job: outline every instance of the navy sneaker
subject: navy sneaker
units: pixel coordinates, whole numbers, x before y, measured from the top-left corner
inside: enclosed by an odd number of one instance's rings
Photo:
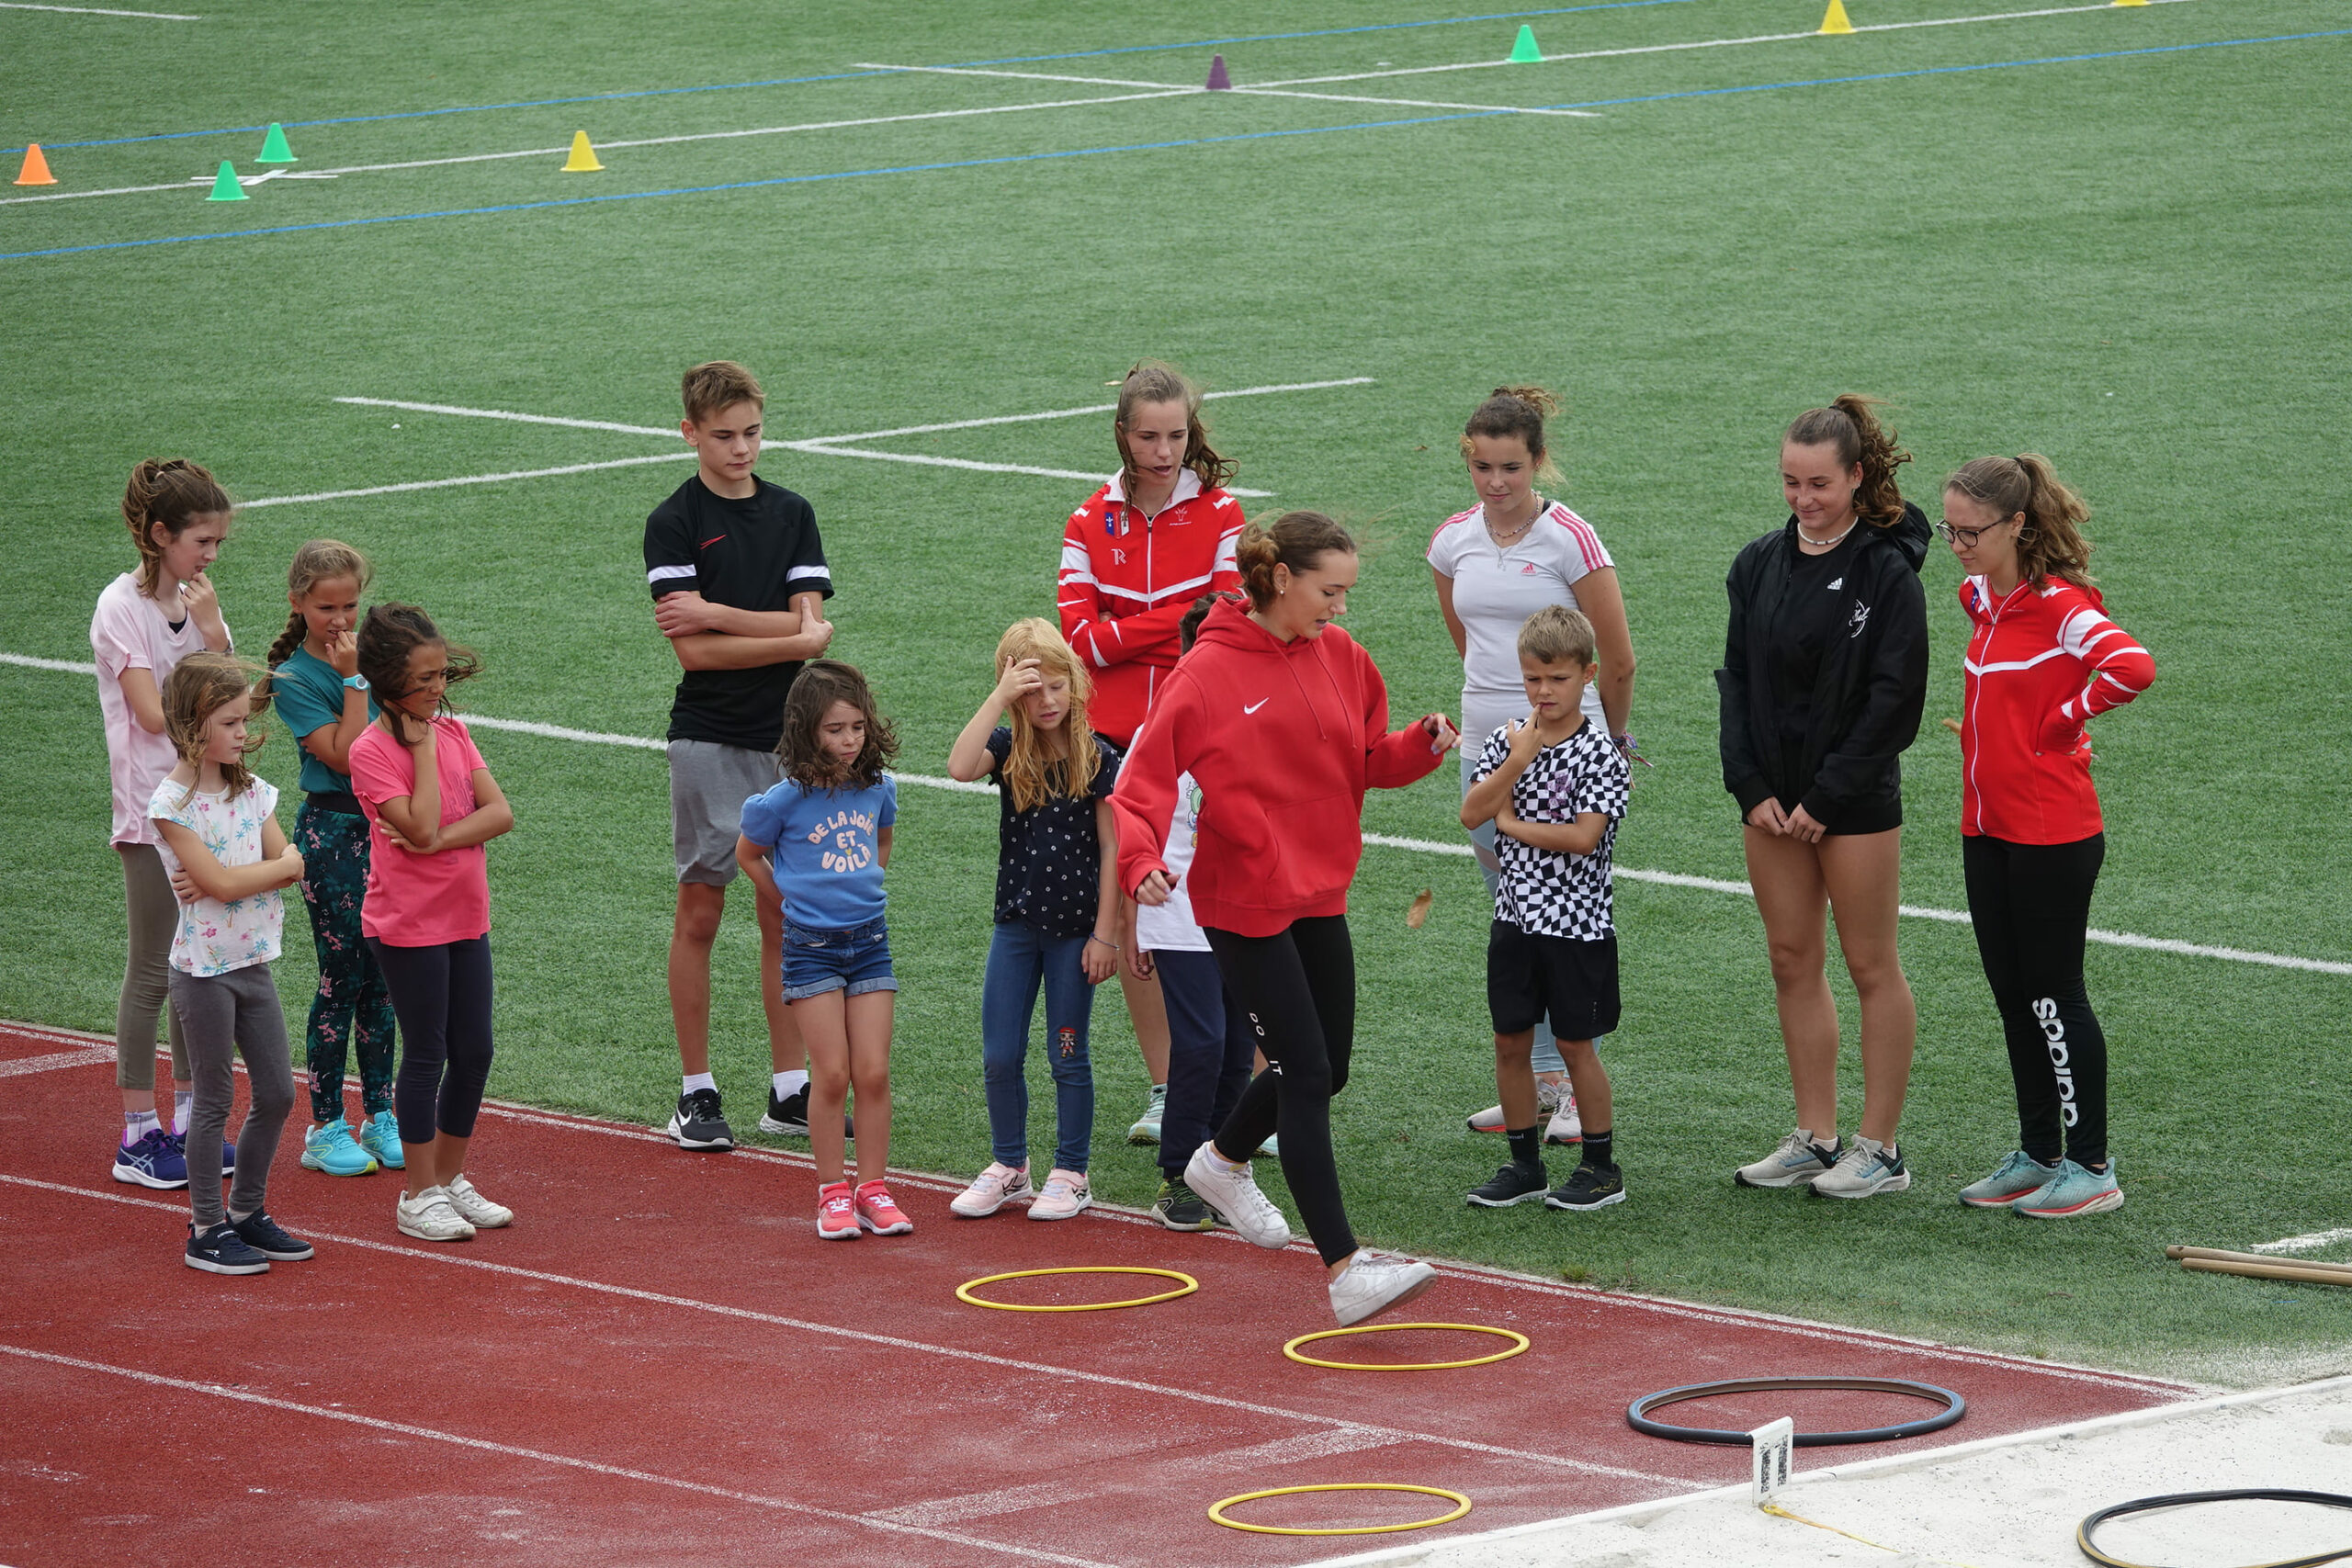
[[[187,1167],[180,1143],[174,1135],[152,1128],[131,1145],[119,1147],[111,1169],[116,1181],[158,1190],[179,1190],[189,1186]]]
[[[269,1259],[248,1245],[226,1221],[199,1233],[191,1223],[184,1260],[191,1269],[225,1275],[245,1275],[267,1272],[271,1266]]]
[[[231,1228],[248,1247],[268,1259],[291,1261],[311,1259],[314,1254],[313,1247],[284,1231],[265,1211],[257,1211],[242,1221],[232,1221]]]

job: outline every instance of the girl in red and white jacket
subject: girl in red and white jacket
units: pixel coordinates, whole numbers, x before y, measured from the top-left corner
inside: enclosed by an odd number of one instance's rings
[[[1145,906],[1165,903],[1174,885],[1162,856],[1182,773],[1203,792],[1188,886],[1193,911],[1216,954],[1231,1003],[1246,1010],[1270,1068],[1253,1079],[1222,1128],[1193,1155],[1184,1181],[1250,1241],[1277,1249],[1289,1241],[1287,1224],[1254,1184],[1249,1156],[1279,1128],[1281,1167],[1329,1275],[1329,1299],[1340,1324],[1351,1325],[1414,1298],[1435,1279],[1427,1263],[1359,1247],[1347,1221],[1330,1145],[1329,1100],[1347,1082],[1355,1013],[1354,970],[1345,897],[1362,852],[1361,805],[1366,787],[1400,787],[1433,772],[1459,738],[1450,719],[1434,714],[1390,734],[1386,686],[1370,657],[1334,624],[1359,573],[1353,539],[1323,514],[1295,511],[1242,534],[1238,556],[1250,608],[1221,602],[1209,612],[1192,650],[1171,672],[1122,771],[1112,802],[1118,819],[1120,887]]]
[[[1181,655],[1180,622],[1199,596],[1240,588],[1234,550],[1244,523],[1240,503],[1225,488],[1236,467],[1212,448],[1200,412],[1200,394],[1179,371],[1159,362],[1143,361],[1122,381],[1113,429],[1120,469],[1071,515],[1065,528],[1057,581],[1062,635],[1087,667],[1094,686],[1089,716],[1097,735],[1125,750]],[[1120,982],[1152,1087],[1148,1107],[1128,1131],[1131,1143],[1158,1144],[1166,1092],[1170,1040],[1165,1005],[1156,978],[1142,978],[1122,964]]]
[[[1969,574],[1959,592],[1973,629],[1964,666],[1962,851],[1970,910],[1984,969],[2002,1018],[2018,1100],[2021,1146],[1992,1175],[1962,1190],[1963,1202],[2038,1218],[2075,1217],[2117,1208],[2124,1201],[2107,1145],[2107,1045],[2085,989],[2083,961],[2090,901],[2105,848],[2085,721],[2137,697],[2155,678],[2152,657],[2105,615],[2102,597],[2087,574],[2086,507],[2038,454],[1976,458],[1947,480],[1940,533]]]

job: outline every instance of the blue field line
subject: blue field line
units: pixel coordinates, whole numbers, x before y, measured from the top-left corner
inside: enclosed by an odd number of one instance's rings
[[[1603,0],[1600,3],[1474,16],[1203,40],[1183,43],[1124,47],[1033,56],[954,62],[951,69],[1148,51],[1162,51],[1218,47],[1232,44],[1403,29],[1687,3],[1693,0]],[[288,129],[385,121],[521,108],[747,89],[899,74],[887,72],[858,71],[793,78],[770,79],[686,87],[621,91],[562,97],[281,122]],[[223,135],[260,133],[266,126],[250,126],[104,139],[42,143],[49,150],[107,146]],[[0,149],[0,155],[21,154],[23,147]]]
[[[0,262],[209,241],[331,230],[456,217],[490,215],[836,181],[867,177],[985,167],[1148,151],[1173,150],[1255,141],[1499,118],[1522,113],[1519,108],[1498,108],[1347,124],[1250,132],[786,176],[650,190],[125,241],[107,242],[0,254]],[[2349,28],[2146,48],[1734,87],[1690,90],[1633,98],[1591,101],[1595,104],[1627,104],[2083,62],[2157,55],[2245,45],[2352,36]],[[1589,104],[1547,106],[1582,108]]]

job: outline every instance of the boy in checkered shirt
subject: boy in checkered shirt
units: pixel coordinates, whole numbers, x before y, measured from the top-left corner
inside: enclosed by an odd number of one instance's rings
[[[1518,652],[1532,716],[1508,723],[1485,739],[1460,815],[1466,829],[1495,821],[1500,874],[1488,951],[1488,997],[1495,1033],[1497,1078],[1512,1158],[1492,1179],[1466,1195],[1470,1205],[1500,1208],[1536,1199],[1555,1209],[1586,1211],[1621,1202],[1626,1192],[1613,1153],[1611,1087],[1592,1041],[1618,1028],[1620,1007],[1617,951],[1611,915],[1611,856],[1616,822],[1625,812],[1630,785],[1628,762],[1619,748],[1581,713],[1582,692],[1597,673],[1595,632],[1583,614],[1555,604],[1530,615],[1519,633]],[[1579,1164],[1565,1182],[1552,1190],[1541,1157],[1541,1130],[1531,1055],[1534,1025],[1547,1017],[1559,1043],[1585,1125]]]

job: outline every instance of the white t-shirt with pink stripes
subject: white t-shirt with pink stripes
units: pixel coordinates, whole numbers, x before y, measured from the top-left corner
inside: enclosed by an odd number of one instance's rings
[[[1562,502],[1546,503],[1523,536],[1499,548],[1488,534],[1481,505],[1449,519],[1432,536],[1426,558],[1432,569],[1453,581],[1453,604],[1466,633],[1463,697],[1464,713],[1484,715],[1508,705],[1513,717],[1525,714],[1524,689],[1517,650],[1518,633],[1526,617],[1549,604],[1580,608],[1574,586],[1588,574],[1614,565],[1592,527]],[[1606,725],[1596,689],[1588,685],[1582,709],[1598,725]],[[1494,725],[1482,723],[1476,732],[1483,733]],[[1464,734],[1474,732],[1465,716]]]

